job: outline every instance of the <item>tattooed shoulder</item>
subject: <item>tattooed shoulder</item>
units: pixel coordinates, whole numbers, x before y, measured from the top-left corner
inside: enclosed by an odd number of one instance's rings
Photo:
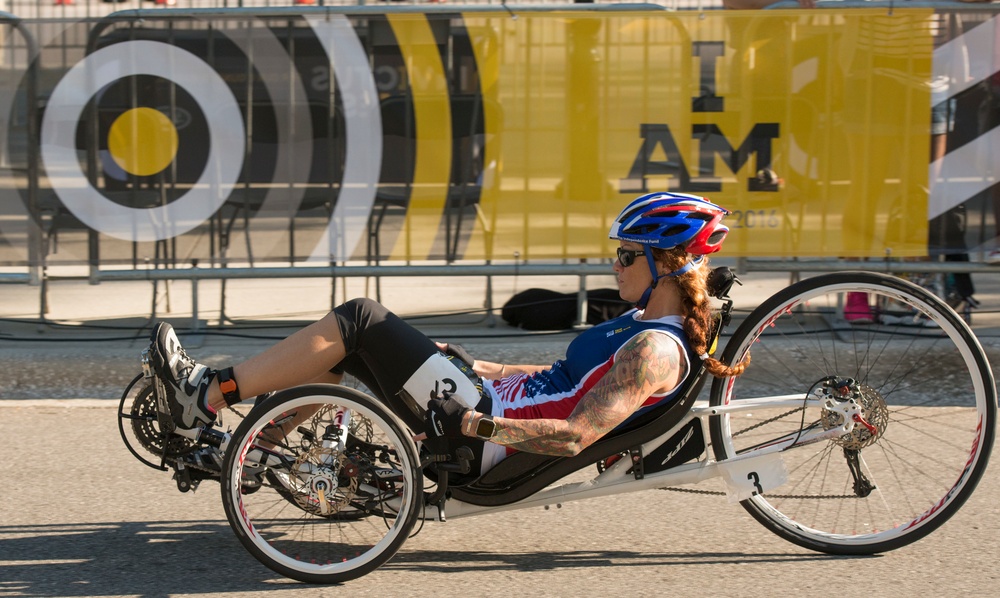
[[[616,361],[623,369],[630,371],[634,382],[656,388],[666,385],[672,386],[679,374],[682,356],[680,347],[676,341],[667,335],[652,331],[644,331],[631,338],[619,351]]]

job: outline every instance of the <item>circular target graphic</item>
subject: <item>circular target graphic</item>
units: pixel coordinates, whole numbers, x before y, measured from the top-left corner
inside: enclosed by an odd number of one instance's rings
[[[170,119],[161,110],[145,107],[137,107],[120,114],[111,125],[108,137],[108,144],[110,156],[123,171],[139,176],[147,176],[155,174],[167,168],[174,159],[178,148],[178,136],[177,131]]]
[[[239,178],[243,163],[245,131],[240,109],[232,92],[219,75],[196,56],[178,47],[158,42],[137,40],[118,43],[96,51],[75,65],[60,81],[49,98],[41,125],[40,146],[42,159],[52,187],[66,207],[84,224],[113,237],[129,241],[160,241],[188,232],[203,223],[224,203]],[[210,140],[205,168],[191,189],[173,202],[152,208],[134,208],[111,201],[90,184],[81,167],[75,141],[77,124],[90,99],[107,85],[121,78],[140,75],[156,76],[172,81],[191,95],[205,116]],[[156,173],[170,165],[176,152],[176,131],[169,118],[153,108],[137,108],[124,113],[115,124],[108,142],[115,162],[125,171],[144,176]]]

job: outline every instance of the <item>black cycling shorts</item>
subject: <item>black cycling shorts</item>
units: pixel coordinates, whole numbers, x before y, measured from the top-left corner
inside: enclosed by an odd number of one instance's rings
[[[351,300],[333,309],[339,325],[348,357],[334,368],[335,372],[344,371],[358,378],[376,393],[380,392],[386,395],[394,395],[400,390],[407,379],[432,355],[439,351],[435,343],[376,301],[364,298]]]
[[[364,384],[414,430],[423,430],[422,412],[406,400],[405,393],[401,393],[406,383],[428,359],[440,353],[436,344],[430,339],[374,300],[364,298],[351,300],[333,309],[345,344],[346,358],[330,370],[336,373],[348,373]],[[491,413],[492,404],[486,395],[478,398],[477,411]],[[456,377],[473,375],[468,367],[463,374],[456,364]],[[476,404],[475,399],[468,404]]]

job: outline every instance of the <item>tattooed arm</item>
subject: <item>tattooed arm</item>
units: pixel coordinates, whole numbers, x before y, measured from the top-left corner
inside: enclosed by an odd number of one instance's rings
[[[528,452],[562,456],[575,455],[616,427],[636,411],[649,396],[670,391],[680,382],[682,351],[676,341],[666,335],[652,331],[645,331],[630,339],[619,351],[615,364],[581,400],[566,420],[552,419],[524,420],[496,417],[497,431],[491,442]]]

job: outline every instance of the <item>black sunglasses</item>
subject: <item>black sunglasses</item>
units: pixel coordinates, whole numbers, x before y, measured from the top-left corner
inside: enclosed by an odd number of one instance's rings
[[[645,255],[645,252],[641,250],[631,250],[619,247],[617,250],[617,258],[619,263],[621,264],[623,268],[627,268],[634,264],[637,257]]]

